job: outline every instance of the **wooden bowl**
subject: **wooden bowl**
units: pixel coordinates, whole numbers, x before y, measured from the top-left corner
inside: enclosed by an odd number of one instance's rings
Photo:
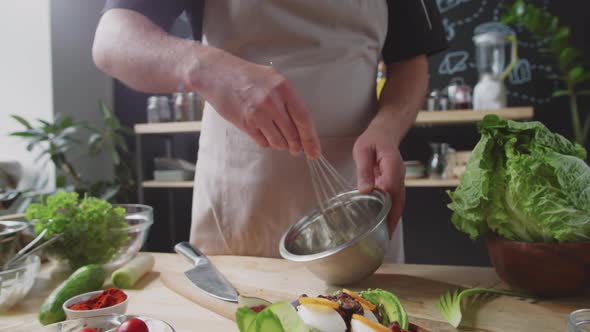
[[[586,288],[590,286],[590,242],[568,243],[561,244],[557,243],[531,243],[507,240],[496,236],[489,236],[486,242],[490,258],[499,277],[512,288],[534,295],[548,297],[575,295],[584,292]]]

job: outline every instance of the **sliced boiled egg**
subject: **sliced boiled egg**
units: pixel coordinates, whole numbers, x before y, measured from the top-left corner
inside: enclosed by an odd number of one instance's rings
[[[374,322],[363,316],[355,314],[353,314],[351,321],[351,332],[390,332],[392,330],[376,322]]]
[[[379,323],[379,322],[377,318],[374,314],[369,308],[362,304],[361,303],[362,307],[363,305],[364,317],[371,321],[376,322],[374,323]]]
[[[316,329],[320,332],[345,332],[347,328],[343,318],[335,309],[327,305],[313,304],[302,304],[297,307],[297,312],[300,318],[310,327]]]
[[[339,304],[336,302],[329,300],[325,298],[317,297],[302,297],[298,299],[298,300],[300,304],[307,304],[320,305],[335,309],[339,309]]]

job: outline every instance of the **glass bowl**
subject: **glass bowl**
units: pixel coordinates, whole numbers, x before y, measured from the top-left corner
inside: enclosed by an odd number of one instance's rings
[[[41,332],[78,332],[84,328],[95,328],[100,332],[109,331],[113,331],[126,320],[133,318],[139,318],[145,322],[150,332],[175,332],[174,328],[167,323],[163,321],[148,317],[142,316],[124,315],[112,314],[114,315],[99,316],[65,321],[46,326],[40,329]]]
[[[22,300],[29,292],[33,286],[40,267],[40,258],[34,254],[24,259],[8,266],[6,270],[0,271],[0,312],[10,308]]]
[[[112,271],[123,265],[139,252],[145,243],[150,228],[153,223],[153,207],[140,204],[113,204],[114,207],[119,207],[125,209],[125,219],[128,225],[127,227],[119,229],[113,229],[109,231],[114,235],[119,235],[126,232],[128,238],[119,250],[110,261],[103,265],[107,270]],[[67,260],[60,256],[48,251],[46,256],[57,265],[58,269],[69,270],[69,266]],[[95,262],[87,262],[90,264]]]
[[[0,265],[2,265],[11,257],[15,254],[20,234],[27,228],[27,223],[18,221],[0,221]]]
[[[124,208],[126,211],[125,219],[128,224],[128,228],[117,230],[112,230],[114,233],[119,231],[128,233],[128,239],[119,251],[109,263],[105,264],[105,268],[110,269],[115,269],[121,266],[135,256],[141,249],[145,243],[151,226],[153,223],[153,208],[150,206],[139,204],[116,204],[113,206]]]

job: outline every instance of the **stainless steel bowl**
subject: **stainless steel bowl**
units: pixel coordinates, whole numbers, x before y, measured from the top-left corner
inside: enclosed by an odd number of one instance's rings
[[[388,230],[387,217],[391,208],[391,200],[388,194],[377,190],[367,194],[361,194],[356,190],[342,193],[324,203],[327,213],[338,213],[337,209],[349,209],[349,218],[331,218],[332,224],[327,227],[321,209],[315,209],[306,215],[288,229],[281,239],[279,249],[282,257],[291,261],[304,263],[309,270],[322,280],[334,285],[342,285],[355,283],[373,274],[382,263],[388,244]]]

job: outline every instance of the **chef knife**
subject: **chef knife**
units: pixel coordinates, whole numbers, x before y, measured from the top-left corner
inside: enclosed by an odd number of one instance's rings
[[[176,252],[182,255],[194,263],[195,267],[185,272],[185,274],[193,284],[213,297],[230,302],[238,302],[238,293],[235,289],[215,267],[204,254],[187,242],[182,242],[177,244],[174,248]]]

